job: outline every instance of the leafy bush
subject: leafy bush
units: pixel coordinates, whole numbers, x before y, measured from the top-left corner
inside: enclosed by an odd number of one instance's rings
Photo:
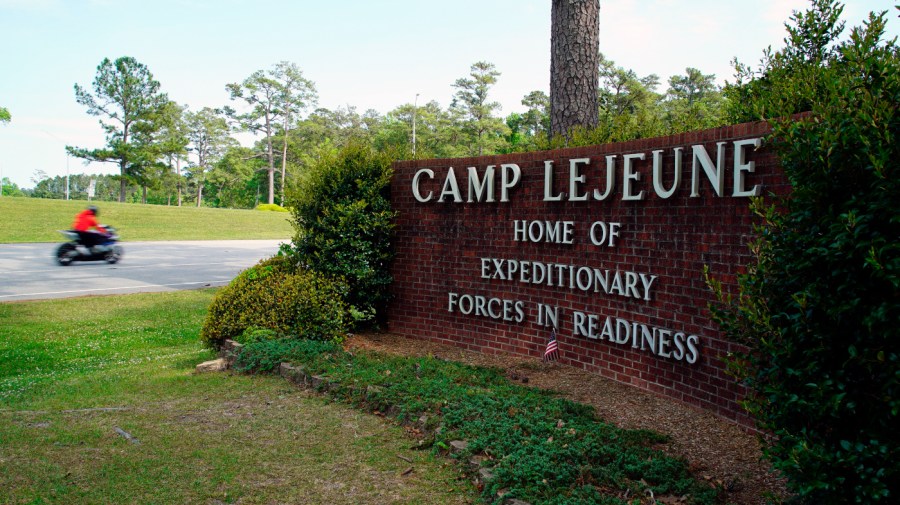
[[[252,337],[267,329],[276,335],[283,335],[316,340],[336,340],[341,338],[346,330],[346,308],[342,301],[344,286],[317,273],[294,267],[286,257],[277,256],[263,261],[243,272],[217,294],[212,303],[201,331],[201,339],[208,345],[215,346],[229,338]]]
[[[533,503],[569,504],[596,503],[623,505],[637,502],[620,498],[625,492],[634,497],[647,496],[650,489],[656,496],[687,497],[687,504],[715,504],[719,491],[692,479],[683,461],[667,456],[651,446],[666,440],[662,435],[642,430],[623,430],[597,419],[592,408],[556,397],[552,393],[515,384],[505,377],[502,370],[475,367],[433,358],[407,358],[363,352],[351,354],[330,343],[275,340],[254,343],[245,347],[236,365],[246,371],[273,371],[284,360],[303,367],[307,374],[324,376],[329,383],[327,390],[335,398],[378,412],[395,411],[402,420],[415,421],[425,414],[430,428],[441,427],[428,442],[435,451],[444,451],[454,439],[468,440],[468,448],[457,456],[465,463],[474,453],[485,456],[484,464],[495,476],[482,488],[484,503],[505,503],[507,499],[516,498]]]
[[[265,203],[267,204],[261,204],[257,205],[256,210],[260,211],[281,212],[289,212],[289,210],[277,204],[271,204]]]
[[[326,276],[345,279],[349,287],[345,301],[349,304],[355,319],[369,319],[382,312],[388,301],[388,287],[392,280],[389,269],[392,258],[391,243],[394,213],[391,209],[389,198],[389,185],[392,173],[390,153],[376,152],[369,147],[359,144],[352,144],[335,154],[326,154],[308,171],[291,197],[293,222],[296,232],[293,242],[293,249],[299,263]]]
[[[900,341],[900,144],[900,52],[894,40],[884,42],[884,15],[870,15],[865,27],[854,29],[849,39],[836,45],[841,7],[827,0],[816,0],[808,13],[795,15],[786,50],[768,56],[761,73],[731,92],[743,100],[739,114],[773,120],[772,140],[794,191],[778,208],[756,208],[763,219],[754,248],[757,261],[740,280],[741,295],[736,304],[714,311],[725,331],[749,349],[735,358],[734,368],[754,392],[745,404],[761,428],[774,436],[764,453],[787,476],[799,502],[820,504],[869,503],[897,503],[900,498]],[[805,109],[810,114],[790,120],[782,119]]]

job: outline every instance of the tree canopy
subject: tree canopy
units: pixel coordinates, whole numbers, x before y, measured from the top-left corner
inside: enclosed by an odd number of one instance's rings
[[[461,121],[462,130],[469,140],[471,147],[470,155],[482,156],[486,151],[495,151],[506,129],[502,119],[494,116],[494,112],[502,108],[498,102],[489,101],[488,97],[490,90],[501,74],[492,63],[480,61],[471,65],[469,78],[458,78],[452,86],[457,89],[451,104],[451,110],[459,114]]]
[[[113,162],[119,165],[120,185],[119,201],[125,202],[127,182],[140,180],[154,156],[148,151],[152,146],[151,137],[160,127],[157,121],[169,98],[160,91],[160,83],[154,79],[148,68],[132,57],[121,57],[112,62],[106,57],[97,68],[97,73],[93,82],[93,93],[75,83],[76,102],[87,107],[88,114],[97,116],[106,134],[106,147],[90,149],[67,146],[67,151],[72,155],[92,161]]]
[[[242,113],[230,108],[226,108],[226,113],[235,120],[241,129],[257,134],[262,133],[265,139],[268,180],[268,203],[274,203],[275,191],[275,154],[274,147],[275,137],[279,128],[283,138],[282,165],[282,201],[286,166],[287,136],[302,112],[317,100],[317,93],[313,82],[303,77],[302,72],[295,64],[288,62],[280,62],[274,68],[267,71],[259,70],[253,73],[241,83],[231,83],[226,86],[232,100],[244,101],[250,108]]]

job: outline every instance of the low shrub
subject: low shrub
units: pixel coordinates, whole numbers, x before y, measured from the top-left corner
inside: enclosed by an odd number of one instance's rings
[[[254,209],[260,211],[279,212],[289,212],[289,210],[277,204],[260,204]]]
[[[283,335],[314,340],[339,340],[347,330],[347,309],[342,301],[345,288],[339,281],[332,280],[314,272],[295,267],[284,256],[277,256],[261,262],[243,272],[217,294],[212,303],[201,331],[201,339],[207,346],[216,347],[227,339],[260,339],[260,332],[270,331],[263,340]]]

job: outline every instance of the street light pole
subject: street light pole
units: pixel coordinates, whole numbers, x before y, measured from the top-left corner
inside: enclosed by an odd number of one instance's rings
[[[413,116],[412,142],[412,151],[414,159],[416,159],[416,130],[417,108],[417,101],[419,94],[418,92],[415,96]]]
[[[65,192],[66,200],[69,201],[70,176],[69,165],[70,155],[67,149],[66,154],[66,187]],[[44,133],[63,142],[65,146],[65,141],[56,135],[42,129]]]

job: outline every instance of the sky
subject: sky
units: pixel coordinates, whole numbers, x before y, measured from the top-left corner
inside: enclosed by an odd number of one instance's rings
[[[492,62],[501,74],[489,97],[502,104],[501,116],[526,110],[520,100],[532,90],[549,91],[550,43],[550,0],[336,0],[0,0],[0,105],[10,111],[13,121],[0,127],[0,175],[23,188],[33,187],[37,170],[52,176],[80,173],[117,173],[113,164],[84,165],[81,159],[66,157],[65,145],[89,148],[104,147],[105,139],[98,121],[75,101],[74,84],[91,89],[97,67],[104,58],[133,57],[148,67],[169,98],[193,110],[239,104],[230,101],[225,85],[241,82],[256,70],[268,70],[281,60],[295,63],[316,86],[319,95],[318,106],[332,109],[354,105],[360,113],[372,108],[383,115],[401,105],[434,101],[447,108],[454,94],[453,81],[468,74],[473,62]],[[600,51],[617,65],[634,71],[640,76],[658,74],[663,92],[669,77],[692,67],[716,76],[720,85],[733,80],[732,59],[756,66],[766,47],[781,48],[786,34],[784,25],[794,10],[806,10],[808,0],[600,0]],[[848,28],[860,25],[870,11],[889,10],[888,36],[897,36],[899,23],[891,0],[845,0],[844,18]]]

